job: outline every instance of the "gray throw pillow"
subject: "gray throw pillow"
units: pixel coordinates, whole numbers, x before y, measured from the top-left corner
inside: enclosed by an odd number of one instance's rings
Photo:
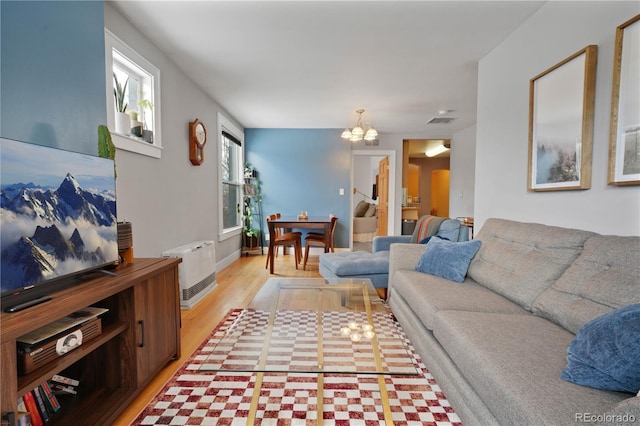
[[[376,215],[377,205],[373,204],[370,204],[367,210],[364,215],[364,217],[373,217]]]
[[[369,203],[363,200],[359,202],[356,206],[354,210],[354,217],[363,217],[367,211],[369,207]]]

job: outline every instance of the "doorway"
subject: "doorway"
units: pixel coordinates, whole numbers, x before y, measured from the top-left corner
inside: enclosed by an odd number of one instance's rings
[[[448,197],[450,189],[448,174],[450,167],[450,149],[441,150],[439,154],[428,157],[425,152],[437,147],[451,147],[451,141],[447,139],[404,139],[403,145],[402,183],[403,193],[402,201],[403,209],[403,218],[415,220],[419,217],[430,214],[445,217],[449,216],[449,201]],[[444,173],[435,171],[446,171],[447,179],[441,178]]]
[[[350,221],[350,248],[354,249],[353,230],[353,213],[356,206],[361,200],[371,202],[373,195],[373,183],[375,183],[375,174],[373,173],[382,159],[386,157],[389,159],[388,184],[387,235],[394,235],[395,230],[394,225],[397,217],[396,212],[396,151],[392,150],[352,150],[351,169],[351,200],[350,204],[351,208]],[[367,176],[374,176],[368,180]]]

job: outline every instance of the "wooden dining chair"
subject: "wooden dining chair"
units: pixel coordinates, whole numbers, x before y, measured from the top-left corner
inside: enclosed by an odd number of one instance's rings
[[[277,228],[278,234],[281,238],[286,239],[294,239],[296,238],[300,240],[298,258],[298,262],[302,262],[302,243],[301,245],[302,232],[296,231],[292,231],[284,232],[281,228]],[[282,216],[280,212],[276,212],[275,215],[277,219],[280,219]]]
[[[308,259],[309,251],[311,246],[320,247],[325,248],[325,234],[316,232],[309,232],[305,238],[305,254],[304,258],[303,269],[306,270],[306,266]],[[334,245],[334,235],[338,219],[335,215],[331,219],[331,223],[329,239],[330,239],[329,249],[331,252],[335,252]]]
[[[285,247],[294,246],[294,258],[296,269],[298,269],[298,265],[302,260],[302,255],[301,232],[282,232],[282,228],[276,227],[274,228],[275,238],[268,243],[273,246],[274,254],[274,261],[277,254],[279,246]],[[282,216],[278,213],[267,217],[267,222],[275,220]],[[265,268],[269,267],[270,256],[267,256],[267,259]]]
[[[330,250],[331,252],[335,252],[334,247],[334,235],[333,235],[338,218],[334,216],[331,219],[332,224],[331,222],[330,246]],[[324,232],[309,232],[305,238],[310,237],[315,239],[319,239],[323,241],[324,241]]]

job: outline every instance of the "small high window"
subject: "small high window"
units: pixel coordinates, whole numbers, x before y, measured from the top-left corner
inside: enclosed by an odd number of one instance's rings
[[[107,111],[108,126],[112,134],[113,141],[117,148],[130,151],[157,158],[161,157],[162,150],[160,120],[160,72],[156,67],[109,31],[105,29],[105,36]]]

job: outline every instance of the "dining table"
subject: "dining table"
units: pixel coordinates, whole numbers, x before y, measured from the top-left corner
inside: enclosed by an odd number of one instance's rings
[[[281,216],[281,217],[268,221],[269,239],[270,242],[268,252],[270,267],[270,273],[274,274],[274,263],[275,251],[274,246],[270,243],[276,239],[275,232],[276,228],[280,228],[285,230],[294,229],[324,229],[324,241],[325,244],[324,249],[325,253],[329,252],[331,241],[330,242],[331,226],[331,216],[308,216],[304,218],[297,216]]]

